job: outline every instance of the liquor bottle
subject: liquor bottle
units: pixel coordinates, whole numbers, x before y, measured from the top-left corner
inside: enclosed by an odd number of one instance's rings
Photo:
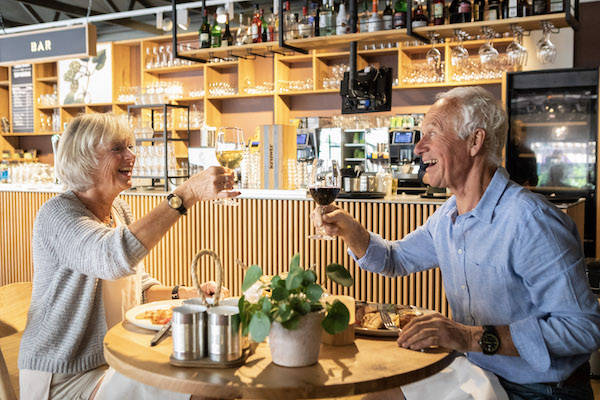
[[[372,3],[372,11],[368,21],[368,32],[374,32],[382,30],[383,24],[382,18],[381,17],[378,12],[378,8],[377,6],[378,0],[373,0]]]
[[[218,22],[217,21],[217,16],[215,13],[214,18],[214,25],[212,26],[211,33],[211,47],[214,48],[221,47],[221,28]]]
[[[531,14],[531,8],[529,3],[528,0],[518,0],[518,12],[517,16],[520,17],[530,16]]]
[[[320,24],[320,36],[330,36],[335,32],[334,27],[333,4],[333,0],[329,1],[327,0],[323,0],[321,9],[319,22]]]
[[[423,4],[419,3],[416,10],[415,11],[412,22],[412,28],[427,26],[428,20],[428,19],[423,8]]]
[[[275,8],[271,7],[270,14],[267,19],[267,41],[273,41],[277,39],[275,35],[275,16],[274,9]]]
[[[563,1],[561,0],[550,0],[549,8],[549,12],[552,13],[562,13],[564,8],[563,5]]]
[[[383,18],[382,16],[383,26],[383,30],[388,30],[393,29],[393,15],[394,13],[391,7],[391,0],[386,0],[386,6],[383,12]]]
[[[320,31],[320,5],[318,2],[315,7],[314,24],[313,22],[314,32],[314,36],[316,37],[321,36]]]
[[[279,27],[279,1],[281,0],[274,0],[273,3],[273,12],[272,16],[273,30],[273,39],[271,40],[278,41]]]
[[[260,12],[259,5],[255,3],[255,11],[253,16],[251,28],[252,36],[252,42],[255,43],[260,42],[262,38],[261,37],[262,30],[261,27]]]
[[[210,30],[210,26],[208,22],[208,12],[206,8],[204,8],[203,11],[203,17],[202,24],[199,31],[199,35],[201,48],[207,48],[211,47]]]
[[[501,19],[500,7],[499,0],[488,0],[488,4],[485,13],[485,19],[486,21],[497,20]]]
[[[261,42],[268,42],[268,27],[266,21],[264,17],[264,9],[260,8],[260,21],[261,31],[260,29]]]
[[[358,31],[361,32],[367,32],[368,30],[368,5],[367,0],[363,0],[362,5],[362,9],[363,10],[358,13]],[[357,2],[357,6],[358,8],[358,4]]]
[[[233,37],[230,31],[229,20],[229,15],[227,12],[226,15],[225,31],[222,36],[221,41],[221,47],[233,46]]]
[[[406,21],[407,5],[406,0],[396,0],[394,7],[395,11],[393,19],[393,25],[394,29],[401,29],[406,28]]]
[[[458,17],[459,23],[464,23],[471,22],[472,13],[471,12],[471,4],[470,0],[459,0]]]
[[[484,19],[485,4],[484,0],[473,0],[473,9],[472,7],[473,20],[474,22],[483,21]]]
[[[432,12],[433,16],[433,24],[436,25],[440,25],[444,24],[444,0],[433,0],[433,8]]]
[[[298,34],[300,38],[310,38],[313,34],[312,30],[313,30],[312,24],[313,24],[308,15],[308,11],[307,2],[306,2],[302,9],[302,13],[303,13],[302,17],[298,23]]]
[[[548,13],[547,8],[547,4],[546,0],[533,0],[533,15],[540,15]]]
[[[339,6],[338,12],[336,18],[336,35],[340,35],[348,33],[348,27],[347,20],[348,20],[345,8],[345,5],[343,1]]]
[[[501,18],[503,19],[507,19],[509,18],[508,13],[508,9],[509,5],[508,4],[509,0],[500,0]]]

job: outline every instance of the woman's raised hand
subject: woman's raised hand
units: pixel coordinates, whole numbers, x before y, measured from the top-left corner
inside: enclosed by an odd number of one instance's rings
[[[237,197],[241,192],[233,191],[227,191],[233,189],[234,178],[233,171],[219,166],[213,166],[193,176],[180,186],[181,190],[181,194],[184,200],[186,208],[190,208],[195,202],[199,201],[212,200],[218,198]]]

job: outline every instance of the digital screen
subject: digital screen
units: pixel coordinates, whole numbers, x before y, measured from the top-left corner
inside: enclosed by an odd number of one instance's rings
[[[305,145],[307,144],[307,140],[308,136],[307,134],[297,134],[297,145]]]
[[[393,142],[393,143],[397,144],[398,143],[413,143],[414,133],[415,132],[409,131],[398,131],[394,133]]]

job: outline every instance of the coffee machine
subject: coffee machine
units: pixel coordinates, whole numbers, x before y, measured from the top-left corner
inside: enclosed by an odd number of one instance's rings
[[[390,142],[389,146],[390,152],[390,162],[392,166],[393,178],[397,179],[398,185],[398,192],[403,192],[409,194],[417,194],[422,193],[426,190],[425,186],[419,178],[420,157],[415,155],[414,150],[416,144],[420,138],[420,131],[416,129],[391,128],[389,138]]]

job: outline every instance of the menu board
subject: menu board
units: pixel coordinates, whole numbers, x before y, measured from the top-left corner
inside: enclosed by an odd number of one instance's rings
[[[12,114],[13,132],[34,132],[34,108],[33,89],[32,68],[32,64],[22,64],[11,67],[12,90],[11,88],[12,110]]]

